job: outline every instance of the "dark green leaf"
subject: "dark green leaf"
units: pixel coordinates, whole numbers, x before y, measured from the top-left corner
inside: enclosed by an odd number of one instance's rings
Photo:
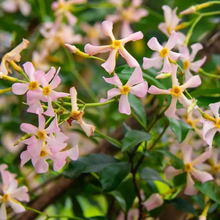
[[[197,204],[201,209],[204,209],[205,208],[204,197],[202,194],[196,194],[198,195],[191,196],[191,201],[192,199],[193,203]]]
[[[187,200],[183,198],[178,198],[180,197],[176,198],[170,201],[173,206],[177,209],[181,211],[193,214],[194,216],[198,216],[191,203]]]
[[[152,180],[151,181],[157,180],[162,182],[168,185],[170,185],[164,180],[163,180],[157,171],[153,169],[149,168],[145,168],[141,170],[141,179],[148,181]]]
[[[100,180],[103,190],[103,191],[108,192],[115,190],[120,184],[130,171],[130,164],[126,162],[120,162],[118,163],[112,164],[104,168],[101,173],[100,177],[99,181]]]
[[[136,130],[131,130],[126,133],[125,137],[122,142],[122,152],[124,152],[137,145],[143,142],[143,141],[147,141],[151,139],[151,135],[145,132],[140,131]]]
[[[109,194],[113,195],[116,200],[117,201],[124,212],[126,211],[126,202],[122,195],[119,191],[114,191]]]
[[[192,129],[191,126],[180,120],[178,120],[174,118],[169,118],[170,126],[172,131],[173,131],[177,138],[179,142],[179,143],[183,142],[187,135],[190,129]]]
[[[173,182],[175,187],[180,186],[186,184],[187,178],[186,172],[182,173],[178,175],[173,177]]]
[[[201,192],[217,203],[220,204],[220,197],[218,196],[217,195],[212,187],[211,183],[212,182],[208,181],[204,183],[197,183],[194,185],[195,187],[196,188]]]
[[[185,166],[182,160],[177,157],[168,151],[164,150],[157,150],[157,152],[159,152],[171,158],[171,160],[172,166],[176,168],[177,169],[183,169],[184,171],[185,167]]]
[[[108,155],[102,154],[90,154],[90,155],[83,157],[80,158],[76,161],[71,161],[71,162],[68,167],[64,172],[63,175],[68,178],[74,178],[78,177],[81,173],[98,172],[101,172],[103,169],[111,164],[118,162],[114,157]]]

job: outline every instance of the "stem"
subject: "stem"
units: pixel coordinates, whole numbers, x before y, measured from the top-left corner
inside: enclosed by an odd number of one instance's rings
[[[147,129],[145,125],[133,111],[132,109],[131,113],[132,115],[138,122],[143,128],[146,132]]]
[[[12,82],[16,82],[27,83],[27,81],[20,80],[16,78],[8,76],[8,75],[3,74],[2,77],[3,80],[7,80]]]
[[[4,89],[2,89],[0,91],[0,95],[5,93],[10,92],[12,91],[12,87]]]
[[[102,137],[103,138],[110,141],[111,142],[112,142],[121,147],[122,147],[122,144],[117,140],[112,138],[107,135],[104,134],[96,129],[95,128],[95,133],[96,133]]]
[[[159,115],[157,115],[155,119],[152,123],[147,129],[146,131],[149,132],[159,120],[163,117],[164,117],[164,113],[166,110],[167,109],[163,110]]]
[[[107,61],[103,59],[95,56],[90,56],[87,58],[99,60],[100,61],[104,62]]]
[[[203,74],[209,77],[218,78],[220,78],[220,76],[218,75],[212,74],[205,72],[201,67],[198,72]]]

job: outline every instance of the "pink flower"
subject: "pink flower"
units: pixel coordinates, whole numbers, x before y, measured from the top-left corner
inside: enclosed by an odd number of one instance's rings
[[[68,120],[67,121],[71,126],[72,122],[77,122],[82,128],[86,134],[86,135],[90,137],[94,132],[95,128],[95,126],[87,124],[82,120],[82,117],[84,113],[83,111],[79,111],[78,109],[77,102],[77,92],[74,86],[70,89],[71,101],[72,107],[72,111]]]
[[[163,200],[162,196],[160,194],[156,193],[154,194],[153,194],[142,204],[146,207],[147,211],[150,211],[158,207],[162,206],[164,201]]]
[[[126,8],[120,7],[120,5],[117,6],[117,14],[112,15],[108,15],[106,18],[106,20],[111,21],[114,23],[118,21],[122,21],[122,23],[121,34],[122,38],[126,37],[132,34],[133,32],[133,31],[130,26],[131,23],[137,23],[141,18],[146,16],[148,15],[148,11],[146,9],[140,8],[139,7],[141,6],[142,2],[142,0],[132,0],[131,4],[130,6]]]
[[[210,147],[212,146],[213,139],[215,134],[217,131],[220,132],[220,121],[219,112],[220,102],[216,102],[218,103],[210,104],[209,106],[211,109],[215,117],[216,118],[214,118],[210,116],[208,120],[204,120],[202,121],[203,125],[203,138]]]
[[[45,141],[47,142],[51,149],[51,150],[54,154],[65,148],[67,144],[65,143],[60,142],[55,139],[51,138],[50,134],[60,132],[58,125],[57,118],[57,114],[54,119],[46,129],[45,128],[45,118],[41,115],[39,113],[38,118],[38,123],[39,123],[38,127],[35,126],[30,124],[24,123],[21,124],[20,129],[25,132],[29,134],[35,135],[35,137],[32,137],[22,142],[23,143],[28,144],[27,148],[29,153],[34,157],[35,157],[41,154],[40,153]]]
[[[3,189],[2,187],[3,195],[4,196],[0,196],[0,203],[2,203],[0,210],[0,214],[1,220],[7,220],[6,206],[9,205],[11,206],[15,213],[20,213],[24,211],[25,211],[25,209],[19,201],[29,202],[28,188],[25,186],[19,187],[18,189],[18,182],[15,178],[15,175],[10,173],[11,172],[4,170],[8,167],[6,164],[2,164],[1,166],[0,164],[0,171],[3,183]]]
[[[174,31],[173,31],[166,44],[165,47],[164,47],[160,45],[155,37],[151,38],[147,43],[150,48],[151,49],[158,52],[156,57],[156,55],[155,54],[153,58],[145,58],[144,56],[143,63],[143,67],[144,69],[148,69],[154,66],[157,66],[159,62],[164,61],[163,67],[161,71],[159,72],[167,72],[167,73],[171,72],[171,64],[169,60],[169,59],[173,60],[177,60],[179,58],[180,54],[172,51],[170,50],[175,46],[178,39],[178,36],[176,32]]]
[[[36,172],[39,173],[43,173],[47,172],[49,167],[47,161],[49,159],[53,160],[53,167],[54,171],[57,171],[61,169],[66,163],[66,159],[68,156],[73,160],[77,160],[79,154],[78,150],[78,146],[76,146],[68,150],[64,150],[57,152],[54,154],[52,151],[50,146],[45,142],[44,141],[39,155],[31,155],[28,150],[25,151],[20,155],[21,159],[21,167],[28,161],[31,159]],[[50,137],[60,143],[63,143],[68,137],[63,134],[64,133],[59,132],[55,134],[56,138],[51,133]],[[36,139],[33,135],[34,141],[36,141]]]
[[[22,50],[28,47],[29,43],[29,41],[25,39],[23,39],[23,40],[19,45],[9,52],[3,56],[0,66],[0,78],[2,78],[2,75],[5,74],[7,75],[12,72],[9,68],[10,61],[11,62],[19,62],[21,60],[21,56],[20,54]]]
[[[87,54],[92,55],[96,55],[94,54],[110,51],[110,53],[109,57],[106,62],[101,65],[110,75],[114,70],[116,65],[116,58],[118,53],[118,51],[121,55],[127,62],[130,67],[134,67],[139,66],[138,62],[130,55],[124,47],[125,44],[130,41],[135,41],[143,38],[143,34],[140,31],[120,40],[116,40],[112,32],[113,26],[112,22],[108,21],[104,21],[103,23],[102,21],[102,29],[105,35],[110,37],[112,41],[111,45],[101,46],[94,46],[90,44],[86,44],[84,49]]]
[[[55,68],[51,66],[51,70],[46,74],[41,70],[37,71],[37,75],[35,76],[36,80],[43,88],[39,88],[39,90],[32,90],[28,91],[27,96],[27,103],[30,107],[29,106],[28,112],[37,113],[42,113],[43,111],[41,106],[39,100],[46,102],[48,102],[48,107],[44,114],[48,116],[54,116],[54,112],[52,104],[52,101],[56,101],[58,98],[68,96],[70,95],[67,93],[53,91],[61,82],[61,80],[58,75],[60,68],[55,75]]]
[[[66,18],[69,24],[69,25],[73,26],[77,22],[77,18],[70,12],[73,11],[74,7],[74,5],[79,4],[81,4],[87,2],[87,0],[68,0],[70,1],[62,0],[58,0],[58,3],[57,1],[53,2],[51,6],[52,8],[55,12],[55,16],[58,17],[62,17],[64,15]]]
[[[137,220],[139,215],[139,210],[135,208],[131,208],[133,209],[130,209],[127,215],[127,220]],[[123,212],[121,211],[117,217],[117,220],[124,220],[125,218],[125,216]]]
[[[139,97],[143,97],[147,94],[148,85],[146,81],[143,81],[141,68],[140,67],[136,67],[134,71],[128,81],[125,85],[122,84],[119,78],[116,73],[112,78],[107,78],[103,77],[106,82],[116,86],[119,88],[114,88],[109,90],[107,93],[107,99],[101,99],[100,102],[103,103],[116,96],[121,95],[119,102],[119,112],[122,113],[130,115],[131,113],[130,105],[128,99],[128,94],[129,92],[134,95]]]
[[[197,194],[198,191],[197,190],[194,186],[194,182],[191,176],[192,174],[193,176],[193,177],[197,179],[203,183],[210,180],[213,180],[213,178],[209,173],[195,169],[194,166],[201,164],[209,158],[211,157],[211,151],[207,151],[201,154],[200,156],[193,160],[191,160],[192,151],[192,147],[190,146],[185,146],[181,148],[181,149],[183,156],[183,161],[185,165],[185,170],[178,170],[171,166],[169,167],[165,170],[165,174],[167,179],[170,179],[177,175],[182,173],[185,172],[187,173],[187,183],[186,188],[184,193],[187,195],[193,195]]]
[[[20,10],[21,12],[24,16],[28,16],[30,14],[31,10],[31,5],[27,2],[24,0],[5,0],[1,5],[2,9],[7,12],[12,13],[16,12],[16,11]]]
[[[176,107],[177,99],[186,109],[192,102],[192,101],[187,99],[183,93],[185,89],[189,88],[193,88],[198,86],[201,84],[201,80],[199,76],[194,76],[191,78],[184,84],[180,86],[178,80],[176,76],[177,66],[173,64],[171,64],[172,72],[171,71],[172,77],[172,88],[171,88],[167,90],[160,89],[154,86],[151,86],[148,91],[149,93],[154,94],[164,94],[171,95],[172,97],[171,103],[168,109],[166,110],[165,115],[170,118],[175,117]]]
[[[189,53],[189,49],[186,47],[182,47],[179,49],[180,55],[181,53],[180,59],[183,63],[183,68],[185,76],[185,79],[188,80],[192,75],[190,71],[191,70],[197,73],[199,69],[204,63],[206,59],[206,56],[203,57],[203,59],[201,59],[195,62],[193,62],[198,51],[202,49],[203,47],[200,43],[196,43],[191,46],[192,50],[191,56]]]

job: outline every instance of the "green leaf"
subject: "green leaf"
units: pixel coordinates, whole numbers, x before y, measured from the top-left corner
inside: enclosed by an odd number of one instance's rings
[[[191,196],[191,200],[202,209],[206,208],[205,207],[204,196],[201,194],[196,194],[198,195]]]
[[[168,185],[169,185],[166,181],[162,179],[162,178],[156,170],[149,168],[145,168],[141,170],[141,179],[148,181],[152,180],[151,181],[157,180],[162,182]]]
[[[215,193],[214,189],[213,189],[210,181],[208,181],[204,183],[197,183],[194,185],[196,189],[197,189],[204,194],[217,203],[220,204],[220,196]]]
[[[119,191],[114,191],[110,193],[113,197],[114,195],[114,197],[119,204],[123,211],[125,212],[126,210],[126,202],[122,195]]]
[[[190,129],[192,129],[191,126],[180,120],[178,120],[174,118],[169,118],[170,126],[172,131],[173,131],[177,138],[179,142],[179,143],[183,142],[187,135]]]
[[[127,132],[124,139],[122,141],[122,152],[124,152],[137,145],[143,142],[143,141],[147,141],[151,139],[151,135],[148,133],[136,130],[131,130]]]
[[[176,198],[170,201],[171,204],[178,210],[185,212],[190,213],[197,217],[198,216],[191,203],[187,200],[183,198],[177,197],[179,198]]]
[[[101,172],[103,169],[111,164],[119,162],[114,157],[104,154],[90,154],[90,155],[83,157],[80,158],[76,161],[71,161],[71,162],[68,167],[63,173],[64,176],[68,178],[74,178],[78,177],[81,173],[98,172]]]
[[[162,153],[162,154],[167,156],[171,158],[171,162],[173,167],[177,169],[183,169],[184,171],[185,167],[185,166],[182,160],[177,157],[168,151],[164,150],[156,150],[156,152],[158,152]]]
[[[203,96],[205,93],[206,97],[208,95],[213,95],[220,94],[220,88],[208,88],[204,89],[197,89],[190,93],[191,96],[194,97]]]
[[[120,162],[118,163],[112,164],[104,168],[101,173],[100,177],[99,181],[100,180],[103,190],[103,191],[108,192],[115,190],[120,184],[130,171],[130,164],[126,162]]]
[[[129,102],[131,106],[134,111],[138,116],[141,120],[146,127],[146,113],[144,108],[140,101],[137,97],[133,95],[129,95]]]

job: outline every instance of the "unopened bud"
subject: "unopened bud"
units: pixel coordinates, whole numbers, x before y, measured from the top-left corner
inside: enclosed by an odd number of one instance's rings
[[[74,53],[78,55],[83,57],[87,58],[91,57],[89,55],[81,51],[73,45],[67,44],[65,44],[65,47],[71,52],[69,53]]]
[[[195,98],[190,105],[189,105],[187,109],[187,113],[189,113],[194,109],[197,104],[197,100]]]
[[[179,13],[182,15],[192,14],[196,12],[196,7],[194,6],[192,6],[187,9]]]
[[[162,73],[158,75],[154,78],[159,79],[163,79],[167,78],[171,76],[171,73]]]

